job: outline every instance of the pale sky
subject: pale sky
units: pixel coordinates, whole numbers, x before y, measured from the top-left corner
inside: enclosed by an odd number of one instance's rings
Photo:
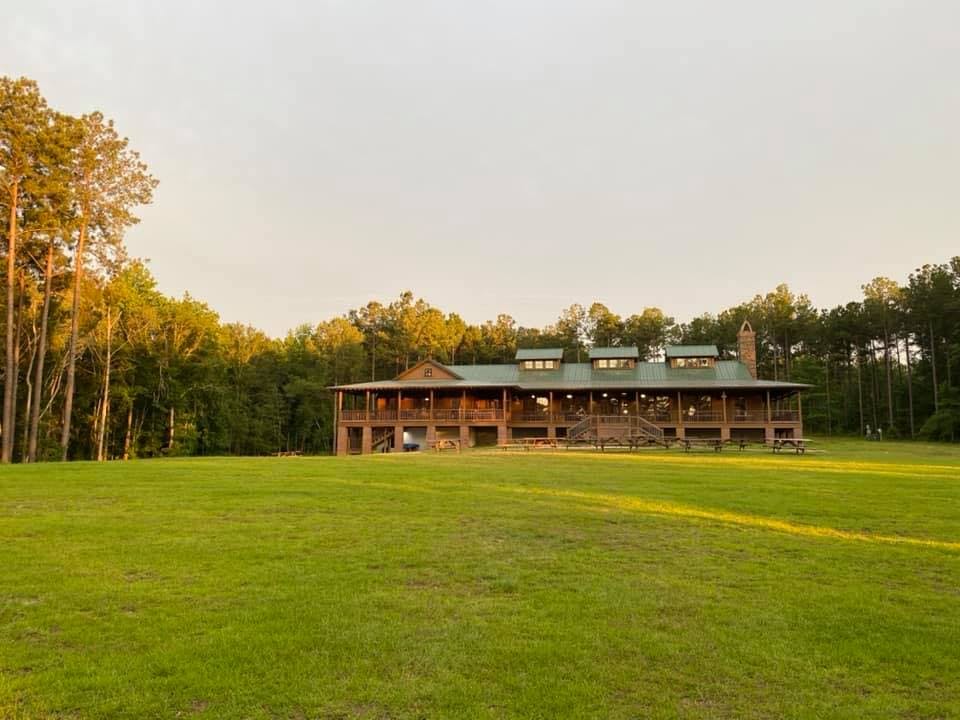
[[[623,315],[656,304],[682,321],[707,310],[717,311],[785,281],[823,307],[856,298],[861,284],[882,273],[902,280],[914,266],[960,254],[960,2],[865,0],[744,1],[342,0],[323,2],[67,2],[1,0],[0,73],[35,78],[51,105],[73,114],[98,109],[114,119],[162,183],[127,242],[132,254],[148,258],[162,291],[205,299],[227,321],[248,322],[278,336],[301,322],[317,322],[374,299],[388,301],[406,289],[474,323],[508,311],[524,326],[543,326],[571,303],[601,300]]]

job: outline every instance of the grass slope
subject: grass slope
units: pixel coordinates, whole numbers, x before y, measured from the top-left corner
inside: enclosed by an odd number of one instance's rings
[[[8,467],[0,470],[0,717],[106,717],[383,718],[387,717],[938,718],[960,715],[960,454],[956,448],[901,444],[834,443],[824,455],[651,452],[634,455],[563,453],[368,456],[340,459],[210,459]]]

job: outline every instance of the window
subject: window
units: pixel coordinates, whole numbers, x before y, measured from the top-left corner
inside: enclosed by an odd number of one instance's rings
[[[673,367],[678,368],[708,368],[712,366],[712,358],[675,358]]]
[[[535,369],[543,369],[545,363],[541,360],[536,360],[534,365]]]
[[[634,360],[627,358],[615,358],[613,359],[599,359],[595,361],[595,367],[598,369],[629,369],[634,367]]]
[[[431,367],[425,367],[423,372],[423,376],[426,377],[432,377],[432,372],[433,368]]]
[[[528,361],[524,361],[524,369],[533,369],[534,367],[534,361],[530,360],[526,360]]]

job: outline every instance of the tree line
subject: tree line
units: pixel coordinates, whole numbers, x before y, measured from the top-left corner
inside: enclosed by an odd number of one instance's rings
[[[329,452],[333,433],[331,384],[389,378],[426,356],[451,364],[511,362],[517,347],[563,346],[567,361],[583,360],[592,345],[636,345],[643,359],[659,359],[668,343],[714,343],[725,357],[735,357],[735,336],[741,322],[748,318],[756,331],[761,376],[813,384],[805,399],[805,419],[811,432],[863,435],[868,426],[894,436],[960,440],[960,398],[956,366],[960,348],[960,257],[915,269],[903,283],[878,277],[864,285],[862,297],[832,309],[816,309],[808,298],[782,285],[734,307],[679,323],[656,306],[622,316],[600,303],[570,305],[546,328],[522,327],[508,314],[474,325],[407,292],[390,303],[370,302],[339,317],[298,327],[279,340],[246,325],[223,323],[207,305],[193,297],[171,298],[160,293],[148,268],[125,252],[124,231],[137,222],[136,209],[150,202],[157,182],[126,138],[99,111],[75,117],[50,108],[33,80],[0,78],[0,208],[4,262],[2,327],[5,346],[0,460],[108,459],[177,454],[263,454],[285,450]]]

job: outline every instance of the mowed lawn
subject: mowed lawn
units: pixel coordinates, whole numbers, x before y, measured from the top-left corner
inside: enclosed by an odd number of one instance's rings
[[[960,716],[960,449],[929,445],[823,442],[824,454],[775,456],[768,453],[586,452],[411,454],[334,458],[160,460],[0,468],[0,718],[162,717],[313,718],[943,718]]]

